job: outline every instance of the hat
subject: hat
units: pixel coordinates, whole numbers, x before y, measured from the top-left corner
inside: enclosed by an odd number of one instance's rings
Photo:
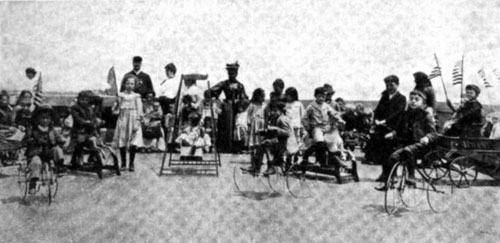
[[[385,79],[384,77],[384,82],[387,83],[394,83],[398,85],[399,85],[399,78],[395,75],[391,75],[387,76]]]
[[[138,56],[134,56],[133,58],[133,62],[142,62],[142,57]]]
[[[54,121],[55,119],[55,113],[53,109],[50,105],[39,105],[34,111],[32,115],[32,120],[34,125],[35,124],[38,118],[42,115],[49,115],[52,120]]]
[[[410,92],[410,95],[415,95],[420,96],[423,100],[425,103],[426,99],[426,95],[422,92],[418,90],[414,90]]]
[[[236,69],[237,70],[239,69],[239,65],[237,61],[234,63],[226,64],[226,68],[227,70],[231,70],[232,68],[232,70]]]
[[[326,93],[329,94],[334,94],[335,92],[335,91],[331,85],[326,83],[325,83],[323,87],[324,88]]]
[[[467,85],[465,89],[468,90],[466,89],[473,90],[476,94],[476,96],[480,94],[480,92],[481,92],[479,87],[478,86],[473,84],[468,84],[470,85]]]

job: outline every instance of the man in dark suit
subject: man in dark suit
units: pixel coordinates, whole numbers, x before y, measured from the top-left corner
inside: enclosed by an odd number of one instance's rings
[[[125,77],[129,76],[131,75],[136,77],[137,81],[136,86],[134,90],[135,92],[140,94],[142,98],[146,98],[145,97],[148,91],[154,91],[153,85],[150,76],[146,73],[141,70],[142,61],[142,57],[138,56],[134,56],[136,57],[133,57],[133,70],[127,73],[122,80],[120,91],[122,93],[125,89]]]
[[[406,97],[398,91],[399,81],[398,77],[394,75],[390,75],[384,79],[386,90],[382,92],[382,96],[374,112],[374,120],[375,126],[372,133],[370,135],[370,140],[367,145],[366,157],[367,161],[372,161],[378,164],[382,164],[392,152],[394,144],[385,140],[384,136],[389,130],[394,130],[401,114],[406,110],[406,103],[407,105]]]

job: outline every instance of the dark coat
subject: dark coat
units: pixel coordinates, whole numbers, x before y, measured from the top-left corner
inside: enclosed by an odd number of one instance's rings
[[[147,73],[141,71],[138,75],[132,70],[126,74],[122,80],[120,91],[121,92],[125,91],[125,77],[131,75],[135,76],[138,80],[138,84],[137,82],[135,87],[134,92],[139,93],[143,99],[144,97],[145,99],[146,94],[149,90],[154,92],[152,81],[150,77]]]
[[[482,105],[476,100],[471,100],[473,101],[468,101],[463,104],[457,111],[455,115],[455,119],[456,121],[454,125],[458,128],[464,128],[473,124],[478,124],[482,122]]]
[[[399,116],[405,111],[407,102],[406,97],[400,94],[398,90],[390,100],[389,95],[387,91],[384,91],[380,100],[374,112],[374,119],[379,120],[385,120],[388,127],[394,129],[399,119]]]
[[[81,106],[77,103],[71,107],[71,114],[73,118],[73,132],[74,134],[80,132],[82,132],[88,134],[92,134],[96,132],[95,124],[96,120],[96,116],[94,112],[90,106],[86,107],[86,108]]]
[[[47,132],[39,130],[41,129],[35,128],[33,129],[27,141],[26,155],[29,159],[35,156],[40,156],[42,160],[47,160],[52,157],[52,153],[51,149],[58,145],[63,145],[65,142],[60,134],[58,133],[51,127]]]
[[[405,144],[412,144],[419,141],[420,139],[428,134],[434,133],[436,132],[435,125],[432,115],[426,111],[422,109],[409,109],[403,113],[398,121],[394,131],[396,137],[403,140],[402,143]]]
[[[234,81],[226,80],[220,82],[211,88],[211,95],[216,98],[219,98],[220,95],[223,91],[227,100],[235,99],[235,101],[237,100],[244,99],[248,99],[248,97],[245,91],[244,85],[238,81],[236,80]]]

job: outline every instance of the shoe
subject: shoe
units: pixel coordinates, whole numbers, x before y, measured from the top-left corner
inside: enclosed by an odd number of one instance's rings
[[[388,188],[386,184],[387,183],[380,183],[382,184],[377,187],[375,187],[375,190],[380,191],[386,191]]]
[[[276,173],[275,169],[273,168],[275,167],[270,167],[262,174],[267,175],[271,175]]]
[[[256,170],[258,169],[254,167],[254,166],[250,166],[245,168],[241,167],[240,169],[243,171],[250,173],[254,173],[259,170]]]
[[[28,193],[31,194],[35,194],[36,192],[36,186],[38,178],[32,178],[31,180],[30,178],[29,185],[29,189]]]
[[[405,184],[412,187],[415,187],[417,183],[417,181],[415,177],[409,177],[405,180]]]
[[[130,172],[134,172],[135,171],[134,167],[130,167],[129,170]]]

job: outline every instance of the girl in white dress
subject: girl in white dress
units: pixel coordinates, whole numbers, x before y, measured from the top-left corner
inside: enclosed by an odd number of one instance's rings
[[[118,94],[118,100],[117,104],[114,108],[114,112],[119,114],[119,115],[114,133],[113,146],[119,148],[120,152],[122,169],[126,168],[126,158],[127,146],[129,149],[130,156],[129,163],[129,171],[134,172],[134,160],[137,147],[141,147],[143,145],[142,138],[141,124],[143,120],[143,108],[140,94],[133,92],[136,82],[136,78],[132,76],[126,76],[125,91]]]

